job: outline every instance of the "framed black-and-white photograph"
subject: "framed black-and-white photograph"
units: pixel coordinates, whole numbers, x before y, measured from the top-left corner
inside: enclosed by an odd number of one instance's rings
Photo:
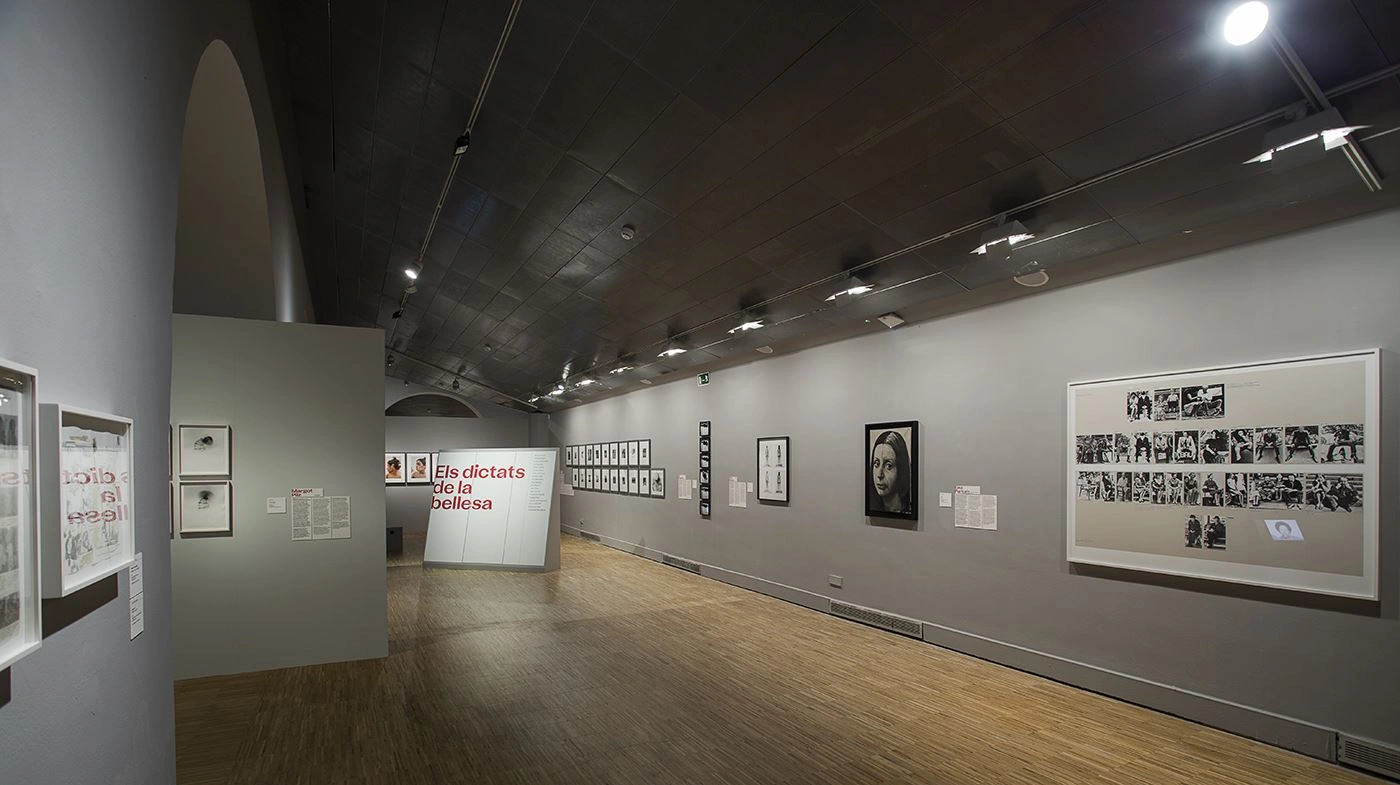
[[[665,490],[666,486],[665,469],[661,468],[653,468],[649,470],[650,475],[651,487],[650,495],[654,498],[665,498]]]
[[[430,484],[432,480],[431,453],[407,453],[405,467],[407,484]]]
[[[757,439],[757,472],[759,479],[758,496],[759,502],[785,503],[789,501],[790,478],[789,473],[790,449],[790,437],[765,437]]]
[[[703,437],[707,437],[710,435],[711,421],[700,421],[699,426],[699,435]]]
[[[630,495],[641,495],[641,485],[640,480],[641,470],[633,468],[627,470],[627,487],[626,492]]]
[[[38,649],[42,640],[39,529],[39,483],[31,479],[39,477],[37,438],[38,413],[35,394],[37,371],[0,359],[0,478],[5,478],[0,484],[0,670],[6,669],[23,657]]]
[[[864,433],[865,512],[866,516],[918,520],[918,421],[901,421],[865,425]]]
[[[227,425],[180,425],[178,429],[179,437],[179,473],[180,477],[227,477],[231,475],[231,428]]]
[[[651,463],[651,440],[648,439],[639,441],[639,459],[638,463],[640,467],[645,468],[650,467]]]
[[[406,483],[407,471],[405,467],[407,457],[405,453],[384,453],[384,477],[386,485],[400,485]]]
[[[609,454],[610,456],[609,465],[618,467],[622,466],[623,460],[623,445],[618,442],[612,442],[609,446]]]
[[[625,493],[624,485],[625,481],[622,472],[621,468],[610,468],[609,490],[613,493]]]
[[[637,441],[629,441],[627,444],[627,459],[626,464],[630,467],[636,467],[640,465],[640,443]]]
[[[180,487],[180,532],[181,536],[194,535],[232,534],[231,495],[231,483],[227,481],[215,482],[181,482]]]
[[[649,470],[639,470],[640,478],[640,488],[639,495],[646,497],[651,496],[651,475]]]

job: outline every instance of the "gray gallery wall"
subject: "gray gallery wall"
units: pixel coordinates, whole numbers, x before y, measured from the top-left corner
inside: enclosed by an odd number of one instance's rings
[[[289,666],[387,656],[386,562],[384,553],[385,497],[378,461],[383,425],[380,375],[383,332],[378,330],[178,315],[174,317],[171,423],[232,425],[234,523],[232,537],[176,537],[172,545],[175,678],[243,672]],[[291,487],[322,487],[326,496],[351,496],[352,532],[351,539],[292,542],[290,514],[266,514],[267,497],[287,497]]]
[[[170,324],[181,137],[185,107],[196,65],[211,40],[225,39],[241,65],[264,144],[274,249],[297,246],[271,97],[249,4],[243,0],[191,3],[174,0],[132,0],[120,3],[58,0],[0,4],[0,294],[0,356],[40,369],[39,398],[129,416],[136,422],[136,548],[145,555],[145,633],[129,641],[126,578],[107,580],[64,601],[45,603],[46,635],[41,649],[0,674],[0,782],[75,785],[168,785],[175,780],[166,451],[170,370]],[[285,310],[306,312],[299,257],[291,252],[276,262],[286,280]]]
[[[785,586],[942,625],[943,637],[1008,662],[1171,709],[1177,699],[1208,702],[1203,718],[1251,735],[1292,745],[1270,714],[1400,744],[1400,628],[1394,512],[1382,520],[1382,602],[1366,603],[1170,578],[1074,569],[1064,561],[1066,382],[1374,347],[1385,348],[1383,411],[1396,409],[1400,274],[1396,253],[1400,214],[1390,212],[919,324],[716,372],[705,389],[687,379],[569,410],[552,419],[557,444],[651,437],[654,465],[668,468],[667,500],[657,501],[584,493],[563,499],[563,524]],[[880,524],[862,516],[863,423],[907,419],[922,422],[921,519],[915,528]],[[726,507],[726,478],[755,479],[754,438],[766,435],[791,435],[791,506]],[[696,472],[696,426],[700,419],[713,420],[715,504],[712,520],[698,518],[695,502],[675,499],[675,474]],[[1000,532],[953,529],[951,510],[936,507],[937,492],[973,483],[1000,497]],[[1383,453],[1395,455],[1399,419],[1391,416],[1378,440]],[[1397,484],[1385,482],[1382,511],[1397,510]],[[844,576],[844,589],[828,587],[829,574]]]
[[[498,416],[471,418],[430,417],[384,417],[384,452],[427,452],[455,448],[500,448],[529,446],[529,415],[496,406],[503,412],[492,412]],[[404,527],[406,533],[426,533],[432,494],[432,485],[386,486],[387,506],[387,525]]]

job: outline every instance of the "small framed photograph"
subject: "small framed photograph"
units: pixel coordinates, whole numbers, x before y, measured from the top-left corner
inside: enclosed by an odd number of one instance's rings
[[[636,467],[640,465],[640,441],[631,441],[627,443],[627,465],[630,467]]]
[[[641,495],[641,485],[640,480],[641,470],[633,468],[627,470],[628,479],[627,492],[630,495]]]
[[[643,468],[647,468],[651,466],[651,440],[639,440],[639,456],[638,465]]]
[[[790,450],[790,437],[765,437],[757,439],[757,473],[759,477],[758,494],[759,501],[783,504],[789,502],[790,477],[789,472]]]
[[[610,488],[611,492],[619,494],[626,492],[626,480],[622,469],[618,468],[614,468],[610,470]]]
[[[866,516],[918,520],[918,421],[867,424],[864,429],[864,453],[866,457],[863,468],[865,492],[865,512]]]
[[[699,435],[703,437],[707,437],[710,435],[711,425],[711,421],[700,421],[699,426]]]
[[[384,477],[386,485],[396,485],[406,484],[407,472],[405,466],[408,456],[404,453],[385,453],[384,462]]]
[[[415,485],[428,484],[432,483],[432,453],[407,453],[405,464],[407,474],[406,483]]]
[[[651,482],[651,486],[650,495],[654,498],[665,498],[666,481],[664,468],[653,468],[649,469]]]
[[[180,477],[231,477],[231,428],[227,425],[182,425],[178,429],[180,443],[179,450],[179,473]]]
[[[699,505],[700,515],[707,517],[711,515],[711,507],[709,501],[701,501]]]
[[[610,465],[620,467],[623,465],[624,457],[624,444],[617,442],[610,443]]]
[[[180,536],[232,534],[231,497],[231,483],[227,481],[212,482],[180,482]]]
[[[639,495],[646,497],[651,497],[651,475],[649,470],[640,470],[640,491]]]

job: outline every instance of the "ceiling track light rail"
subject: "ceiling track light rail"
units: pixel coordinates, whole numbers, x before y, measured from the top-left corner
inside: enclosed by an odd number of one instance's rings
[[[1297,111],[1304,102],[1295,102],[1249,118],[1137,160],[1122,165],[996,214],[963,225],[855,266],[841,273],[827,276],[783,292],[752,305],[756,310],[811,289],[838,283],[863,270],[920,250],[995,222],[1000,216],[1023,213],[1138,171],[1170,160],[1221,140],[1284,118]],[[1328,101],[1349,94],[1400,75],[1400,65],[1393,65],[1370,73],[1324,91],[1320,94]],[[681,338],[725,321],[731,321],[743,313],[736,311],[705,322],[674,336]],[[943,273],[934,273],[923,278],[934,277]],[[1031,245],[1039,243],[1038,239],[1027,243]]]

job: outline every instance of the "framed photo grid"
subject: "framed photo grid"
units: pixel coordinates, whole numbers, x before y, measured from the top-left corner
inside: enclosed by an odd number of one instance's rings
[[[757,449],[758,501],[783,504],[789,502],[790,496],[790,437],[763,437],[756,440]]]

